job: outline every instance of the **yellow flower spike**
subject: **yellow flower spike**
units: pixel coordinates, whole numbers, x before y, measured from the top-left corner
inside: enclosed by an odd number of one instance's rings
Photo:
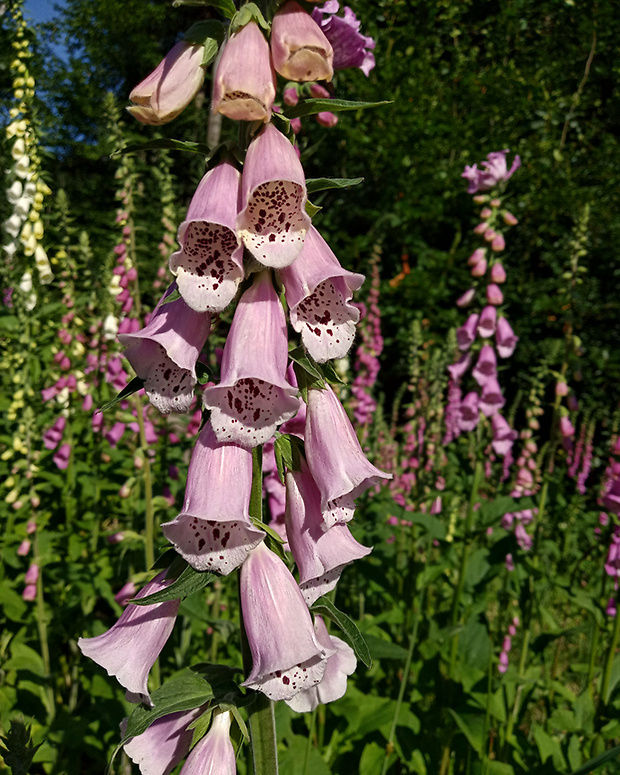
[[[26,221],[22,227],[21,236],[22,241],[26,241],[31,238],[32,232],[32,224],[30,221]]]
[[[15,478],[11,476],[6,479],[4,483],[7,488],[11,488],[14,487],[15,483]]]
[[[30,89],[34,89],[35,85],[35,82],[33,77],[31,76],[29,76],[26,82],[26,84]]]
[[[4,462],[5,461],[9,460],[13,455],[13,450],[11,449],[7,449],[1,454],[0,455],[0,460],[1,458]]]
[[[14,421],[16,418],[16,413],[12,411],[7,411],[7,419],[11,421]]]
[[[33,232],[34,230],[34,235],[37,240],[42,240],[44,233],[44,229],[43,222],[38,218],[34,224]]]
[[[19,389],[21,390],[16,391],[13,397],[14,399],[18,401],[22,399],[24,395],[24,393],[23,389]],[[23,432],[23,426],[19,426],[18,431],[19,433]]]
[[[24,90],[22,89],[17,89],[16,91],[15,89],[14,95],[17,100],[19,100],[23,99],[24,95]]]
[[[22,242],[24,249],[24,253],[26,256],[30,256],[34,255],[37,245],[37,241],[35,236],[32,233],[28,240]]]
[[[26,83],[25,79],[23,77],[19,77],[14,79],[13,84],[13,88],[15,89],[25,87]]]
[[[42,192],[41,191],[37,191],[34,196],[34,200],[35,204],[42,204],[44,200],[44,196]]]

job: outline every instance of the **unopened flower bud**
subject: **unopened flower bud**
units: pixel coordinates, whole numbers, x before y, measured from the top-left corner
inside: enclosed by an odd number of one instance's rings
[[[487,286],[486,292],[487,302],[492,305],[501,305],[503,302],[503,294],[501,290],[498,285],[492,283]]]
[[[316,117],[316,121],[322,126],[327,128],[331,128],[335,126],[338,122],[338,117],[332,112],[325,111],[317,114]]]
[[[496,233],[491,242],[491,249],[495,252],[502,252],[505,248],[505,239],[501,233]],[[485,237],[486,240],[486,234]]]
[[[513,214],[506,210],[503,214],[503,219],[506,224],[512,226],[518,224],[518,220]]]
[[[292,86],[284,89],[283,96],[284,103],[289,106],[294,106],[298,104],[299,98],[298,92],[296,87]]]
[[[491,270],[490,278],[492,282],[497,283],[504,283],[506,279],[506,274],[505,270],[503,266],[500,262],[497,262],[492,265]]]
[[[231,119],[249,121],[270,121],[276,88],[276,78],[270,59],[269,44],[256,23],[252,21],[230,37],[224,49],[215,74],[212,109],[213,113],[221,113]]]
[[[568,393],[568,386],[565,380],[561,380],[556,383],[555,390],[555,395],[561,397],[565,397]]]
[[[205,79],[205,71],[202,65],[204,46],[182,41],[175,45],[152,73],[131,91],[129,98],[134,104],[127,109],[136,119],[145,124],[160,125],[173,120],[187,107],[201,89]]]

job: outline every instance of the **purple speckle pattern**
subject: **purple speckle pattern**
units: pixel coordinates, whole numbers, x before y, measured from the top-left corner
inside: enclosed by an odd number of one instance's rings
[[[320,363],[332,359],[344,357],[352,345],[355,335],[355,321],[360,314],[353,306],[348,309],[341,292],[337,290],[332,280],[325,280],[318,285],[314,292],[301,301],[291,313],[291,321],[295,329],[301,332],[303,344],[315,360]]]
[[[245,245],[256,259],[264,265],[279,268],[291,264],[301,251],[307,230],[307,217],[303,209],[304,190],[302,186],[291,181],[271,181],[255,187],[248,202],[239,234]]]
[[[278,425],[295,415],[300,403],[295,399],[289,398],[282,389],[261,379],[247,377],[237,381],[233,386],[222,387],[212,399],[205,398],[205,405],[212,409],[211,421],[213,429],[219,442],[234,442],[246,447],[253,447],[267,442],[274,434]]]
[[[327,530],[337,524],[344,524],[348,522],[353,518],[355,509],[355,503],[353,498],[349,495],[345,495],[328,502],[328,508],[323,513],[324,524],[324,529]]]
[[[172,412],[183,413],[189,411],[194,395],[195,378],[189,371],[178,366],[166,355],[163,347],[159,346],[160,358],[151,368],[145,380],[145,391],[150,401],[156,409],[165,415]]]
[[[201,519],[192,515],[182,514],[175,520],[162,526],[164,534],[173,544],[175,548],[188,563],[198,571],[209,571],[226,575],[241,565],[251,551],[263,540],[264,534],[252,528],[250,524],[242,521],[222,521]]]
[[[226,226],[200,221],[191,221],[184,236],[183,249],[171,257],[171,270],[176,274],[179,291],[188,305],[197,311],[219,312],[227,306],[234,296],[238,285],[243,276],[243,270],[230,258],[239,245],[236,234]]]
[[[322,680],[326,666],[326,660],[319,656],[310,659],[285,670],[280,670],[267,674],[258,680],[250,683],[245,682],[243,685],[259,690],[274,701],[289,699],[301,691],[306,690],[316,685]]]

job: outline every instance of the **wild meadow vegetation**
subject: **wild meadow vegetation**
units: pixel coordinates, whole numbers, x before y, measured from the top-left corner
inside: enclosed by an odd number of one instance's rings
[[[0,757],[0,772],[65,775],[86,773],[312,775],[579,775],[620,772],[620,301],[619,10],[613,0],[357,0],[345,6],[216,0],[65,0],[46,24],[30,17],[19,0],[0,3],[1,224],[0,389]],[[310,36],[303,68],[282,54],[288,36]],[[163,58],[169,85],[158,93],[146,79]]]

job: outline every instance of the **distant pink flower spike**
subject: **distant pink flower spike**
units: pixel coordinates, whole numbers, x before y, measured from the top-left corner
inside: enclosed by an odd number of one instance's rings
[[[339,8],[338,0],[329,0],[319,8],[315,8],[312,13],[313,18],[321,27],[326,36],[331,43],[334,51],[334,70],[353,68],[359,68],[367,77],[375,65],[375,59],[372,51],[375,47],[375,41],[370,37],[364,36],[360,31],[361,24],[351,9],[345,6],[344,11],[344,18],[335,15]]]
[[[480,399],[480,409],[486,417],[490,417],[502,408],[506,402],[503,396],[497,378],[491,377],[482,387]]]
[[[467,351],[475,339],[479,321],[479,315],[474,313],[470,315],[464,325],[457,329],[456,333],[457,341],[460,351]]]
[[[484,307],[480,315],[477,329],[478,335],[484,338],[488,338],[494,334],[496,329],[497,311],[494,306],[489,305]]]
[[[187,480],[183,510],[175,519],[162,525],[163,533],[183,558],[198,571],[210,571],[227,575],[242,564],[251,550],[263,540],[265,534],[251,525],[249,514],[249,506],[252,482],[252,453],[247,449],[231,443],[219,444],[211,427],[208,422],[200,433],[192,454]]]
[[[206,71],[202,65],[204,46],[181,41],[175,45],[152,73],[130,92],[129,98],[134,104],[126,109],[137,119],[144,124],[159,125],[164,124],[176,118],[191,102],[203,86]]]
[[[246,157],[242,179],[242,201],[236,224],[239,236],[252,255],[265,266],[281,268],[289,265],[299,256],[311,221],[305,210],[307,199],[304,171],[292,145],[287,138],[272,125],[268,123],[250,144]]]
[[[190,204],[186,218],[179,227],[177,238],[181,248],[171,255],[169,261],[170,271],[176,276],[179,292],[189,307],[198,312],[220,312],[231,302],[244,275],[243,264],[243,247],[236,233],[236,219],[240,204],[240,190],[241,174],[231,164],[224,162],[207,172],[198,186]]]
[[[296,396],[298,390],[286,380],[288,353],[288,343],[284,311],[272,283],[271,274],[266,271],[256,275],[253,284],[242,296],[237,306],[222,357],[221,382],[204,390],[203,397],[204,406],[212,410],[211,420],[216,436],[221,443],[230,441],[250,448],[264,443],[273,436],[278,425],[296,414],[301,403]]]
[[[500,456],[504,457],[511,450],[512,446],[518,435],[517,431],[513,430],[502,415],[497,412],[492,415],[492,423],[493,435],[492,446],[495,453]]]
[[[359,309],[349,303],[354,292],[360,288],[364,281],[364,276],[343,269],[328,245],[315,228],[311,227],[308,233],[301,253],[294,263],[282,269],[280,275],[284,285],[291,323],[296,332],[301,332],[303,344],[317,362],[322,363],[330,359],[344,357],[352,345],[355,335],[355,325],[359,319]]]

